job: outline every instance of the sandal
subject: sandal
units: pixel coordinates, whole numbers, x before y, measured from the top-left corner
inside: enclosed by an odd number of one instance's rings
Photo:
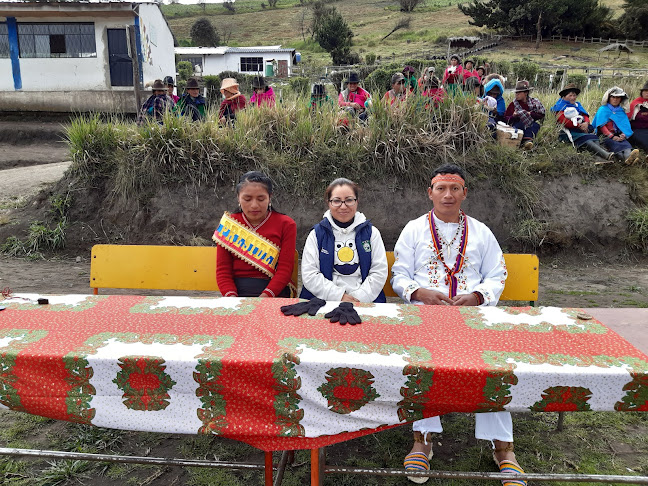
[[[496,448],[493,453],[493,459],[501,473],[518,474],[524,474],[524,470],[515,461],[507,460],[498,461],[496,457],[496,452],[510,452],[514,450],[513,443],[509,443],[506,447]],[[527,486],[527,482],[522,480],[502,480],[502,486]]]
[[[407,455],[404,460],[404,466],[406,471],[414,472],[423,471],[430,471],[430,464],[429,462],[433,456],[433,451],[431,447],[429,454],[426,454],[422,452],[412,452]],[[408,479],[413,482],[418,484],[422,484],[428,481],[430,477],[407,476]],[[415,442],[424,443],[423,434],[417,431],[418,432],[414,432],[414,438]]]

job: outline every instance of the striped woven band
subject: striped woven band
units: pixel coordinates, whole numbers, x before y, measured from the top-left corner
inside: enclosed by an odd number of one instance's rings
[[[437,182],[455,182],[465,186],[465,182],[463,178],[456,174],[437,174],[431,181],[431,187]]]
[[[430,469],[430,466],[428,458],[426,454],[418,452],[414,452],[407,455],[404,461],[404,466],[406,470],[415,470],[426,471]]]

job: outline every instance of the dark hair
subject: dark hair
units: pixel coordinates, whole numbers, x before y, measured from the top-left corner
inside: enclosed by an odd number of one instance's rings
[[[355,197],[358,198],[359,191],[359,187],[357,183],[345,178],[337,178],[329,184],[326,190],[325,195],[326,200],[327,204],[330,199],[332,192],[336,187],[348,185],[353,189]]]
[[[458,166],[454,164],[444,164],[439,167],[433,172],[432,177],[433,179],[436,175],[443,174],[455,174],[460,176],[465,182],[466,178],[462,169]]]
[[[259,183],[264,185],[269,195],[272,195],[273,189],[273,184],[271,179],[267,176],[261,172],[257,171],[249,171],[241,176],[239,182],[236,187],[237,196],[245,184],[252,183]]]
[[[249,171],[241,176],[239,182],[236,187],[236,191],[237,197],[241,190],[246,184],[251,183],[258,183],[263,185],[267,191],[270,196],[272,195],[273,185],[272,180],[267,176],[261,172],[257,171]],[[231,213],[242,213],[240,206],[234,211]],[[272,210],[275,212],[279,212],[273,206]]]

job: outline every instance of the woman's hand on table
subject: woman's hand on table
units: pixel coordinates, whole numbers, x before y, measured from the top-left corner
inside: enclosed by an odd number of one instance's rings
[[[354,297],[350,295],[345,292],[341,300],[343,302],[359,303],[360,301]]]

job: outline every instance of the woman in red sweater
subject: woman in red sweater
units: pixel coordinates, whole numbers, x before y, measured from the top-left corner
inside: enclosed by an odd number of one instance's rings
[[[272,209],[271,201],[272,191],[272,180],[261,172],[251,171],[242,176],[236,189],[239,210],[232,213],[225,212],[212,238],[218,244],[216,276],[218,286],[223,296],[258,297],[287,297],[296,296],[296,282],[290,281],[293,271],[297,229],[293,219]]]

